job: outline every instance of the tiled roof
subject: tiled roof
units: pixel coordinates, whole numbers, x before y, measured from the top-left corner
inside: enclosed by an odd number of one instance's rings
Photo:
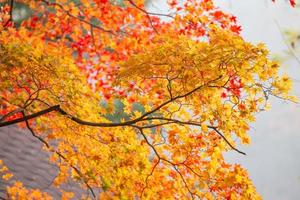
[[[21,129],[15,126],[10,126],[1,128],[0,129],[0,158],[10,170],[14,175],[13,179],[16,180],[21,181],[26,187],[31,188],[39,189],[52,195],[55,199],[59,199],[61,194],[58,188],[55,187],[52,183],[58,172],[57,167],[49,162],[49,154],[42,149],[42,145],[40,141],[35,138],[27,131]],[[63,186],[64,189],[75,192],[76,196],[75,199],[78,199],[81,195],[87,193],[79,187],[79,185],[73,182],[69,182]],[[5,192],[6,186],[11,183],[0,181],[0,198],[6,198]]]

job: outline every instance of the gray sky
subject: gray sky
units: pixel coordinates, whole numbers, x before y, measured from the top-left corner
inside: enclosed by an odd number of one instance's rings
[[[250,146],[242,146],[241,149],[247,153],[247,157],[238,155],[234,152],[228,154],[226,159],[230,162],[241,163],[248,171],[259,193],[267,200],[296,200],[300,199],[300,155],[300,116],[300,105],[290,103],[277,99],[272,99],[272,107],[270,111],[261,113],[257,117],[257,122],[253,124],[250,132],[252,143]],[[217,4],[223,9],[237,16],[239,22],[243,29],[242,34],[246,40],[255,43],[262,42],[266,44],[273,54],[282,55],[288,49],[285,43],[276,23],[283,29],[295,29],[300,31],[300,9],[291,8],[284,0],[277,0],[276,5],[269,0],[216,0]],[[283,65],[282,72],[288,73],[294,80],[300,80],[300,64],[292,58]],[[157,0],[152,4],[156,11],[165,12],[166,6],[163,0]],[[294,93],[300,100],[300,81],[294,83]]]

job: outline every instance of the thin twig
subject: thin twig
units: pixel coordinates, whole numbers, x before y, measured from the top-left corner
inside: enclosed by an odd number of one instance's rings
[[[128,2],[136,8],[144,13],[147,17],[152,28],[155,32],[156,33],[158,34],[158,32],[156,28],[154,27],[151,17],[147,11],[137,6],[132,0],[128,0]]]
[[[290,46],[286,40],[286,37],[285,39],[284,34],[277,20],[274,19],[274,21],[277,27],[284,42],[292,55],[296,60],[298,63],[299,64],[300,64],[300,60],[296,54],[295,55],[294,51]]]
[[[61,158],[67,163],[69,164],[72,169],[74,169],[81,179],[85,184],[92,194],[95,199],[96,196],[93,190],[84,177],[81,171],[76,167],[68,162],[67,158],[58,151],[56,150],[51,149],[50,145],[41,137],[37,135],[31,127],[28,120],[25,120],[26,124],[26,126],[31,133],[33,137],[37,138],[40,141],[52,152],[53,152],[59,156]],[[23,111],[21,111],[24,118],[26,117],[25,112]]]
[[[193,199],[194,199],[194,195],[188,186],[188,185],[182,174],[176,166],[173,166],[173,167],[175,170],[180,176],[185,186],[190,194],[192,198]]]
[[[71,120],[79,124],[83,125],[99,127],[115,127],[126,126],[130,126],[138,122],[143,120],[146,117],[154,113],[159,110],[163,107],[176,100],[184,98],[196,92],[206,86],[209,87],[217,87],[215,86],[209,86],[208,84],[215,81],[219,80],[222,76],[219,76],[219,77],[213,80],[212,80],[205,84],[199,86],[184,94],[180,95],[177,96],[161,104],[152,110],[143,114],[143,115],[135,119],[124,122],[116,123],[111,123],[91,122],[83,120],[72,115],[68,113],[59,106],[61,105],[56,105],[43,110],[27,116],[13,120],[5,122],[0,123],[0,127],[2,127],[18,123],[44,115],[54,111],[56,111],[63,115],[67,117]]]
[[[40,0],[43,2],[47,5],[50,6],[56,6],[63,10],[67,15],[82,22],[91,26],[95,28],[104,32],[105,32],[109,33],[113,35],[117,35],[116,33],[111,30],[106,29],[98,25],[96,25],[90,22],[85,19],[78,17],[69,12],[70,11],[65,10],[65,8],[61,4],[53,2],[49,2],[45,0]]]
[[[176,17],[171,16],[173,15],[160,13],[149,12],[144,9],[141,8],[136,5],[132,0],[128,0],[130,3],[132,5],[141,11],[148,14],[149,15],[154,15],[159,16],[166,17],[174,19]]]
[[[192,198],[193,199],[194,199],[194,195],[193,194],[189,188],[182,174],[177,168],[177,164],[173,163],[173,162],[166,159],[160,156],[158,152],[154,146],[155,145],[151,144],[147,137],[141,128],[137,126],[131,126],[139,130],[139,132],[142,136],[148,145],[154,152],[157,157],[158,157],[158,161],[156,165],[154,166],[156,167],[160,161],[161,160],[166,162],[172,165],[175,170],[180,176],[185,186],[190,194]],[[154,168],[153,168],[151,173],[150,174],[152,175]],[[147,176],[146,181],[148,180],[149,176]],[[143,188],[142,192],[144,192],[145,188]],[[147,186],[147,181],[146,184]]]
[[[7,26],[9,22],[13,22],[13,14],[14,4],[14,0],[10,0],[10,9],[9,14],[10,16],[8,20],[5,24],[4,27],[6,27]]]
[[[222,137],[225,141],[232,149],[241,154],[245,155],[247,154],[243,152],[234,147],[227,139],[216,127],[208,127],[214,130],[218,135]]]
[[[146,120],[157,120],[168,121],[164,123],[155,124],[147,126],[144,126],[140,127],[141,129],[152,128],[160,126],[167,124],[173,123],[177,124],[188,125],[197,126],[201,127],[201,124],[197,122],[190,121],[186,121],[186,122],[175,119],[160,117],[153,117],[149,118],[144,118],[143,121]],[[224,140],[231,148],[232,149],[237,152],[241,154],[245,155],[247,154],[243,152],[234,147],[228,140],[217,128],[218,127],[210,126],[206,126],[209,128],[214,130],[217,134],[221,136]]]

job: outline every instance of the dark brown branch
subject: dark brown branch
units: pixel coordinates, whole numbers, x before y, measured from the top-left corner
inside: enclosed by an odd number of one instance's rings
[[[10,9],[9,14],[10,16],[8,20],[5,24],[4,27],[6,27],[7,26],[9,22],[13,22],[13,14],[14,4],[14,0],[10,0]]]
[[[149,129],[162,126],[170,124],[174,124],[176,122],[163,122],[165,123],[153,124],[142,126],[139,127],[142,129]],[[144,119],[143,120],[143,121],[147,119],[150,119],[151,120],[156,118],[146,118]]]
[[[190,121],[186,121],[186,122],[174,119],[161,117],[154,117],[150,118],[144,118],[143,121],[146,120],[157,120],[168,121],[164,123],[155,124],[147,126],[144,126],[140,127],[141,129],[152,128],[160,126],[167,124],[174,123],[178,124],[187,125],[197,126],[201,127],[201,124],[197,122]],[[209,128],[214,130],[217,134],[221,136],[224,140],[231,148],[233,150],[241,154],[245,155],[247,154],[243,152],[234,147],[227,139],[217,128],[218,127],[210,126],[206,126]]]
[[[158,13],[150,12],[146,11],[146,10],[139,7],[131,0],[128,0],[130,4],[137,8],[139,10],[146,14],[150,15],[154,15],[159,16],[166,17],[174,19],[174,17],[169,14]]]
[[[96,53],[99,58],[101,57],[101,56],[98,51],[95,38],[94,31],[94,27],[92,26],[90,26],[91,37],[92,39],[92,43],[94,47]]]
[[[136,126],[133,126],[133,127],[138,129],[140,133],[146,142],[151,148],[153,150],[155,154],[158,158],[159,160],[163,159],[161,157],[155,148],[149,141],[142,129]]]
[[[158,106],[154,109],[148,112],[147,112],[141,116],[142,117],[137,118],[135,122],[141,121],[143,119],[147,116],[157,111],[168,104],[175,101],[175,100],[184,98],[201,89],[205,86],[211,87],[209,85],[209,83],[214,82],[220,79],[221,79],[222,76],[219,76],[219,77],[215,79],[210,81],[206,84],[201,85],[186,93],[182,95],[179,95],[165,102]]]
[[[208,84],[215,81],[219,80],[222,76],[219,76],[219,77],[213,80],[212,80],[205,84],[201,85],[186,93],[181,95],[179,95],[161,104],[152,110],[143,114],[143,115],[135,119],[124,122],[118,123],[101,123],[85,121],[70,114],[69,114],[65,111],[58,105],[53,106],[44,110],[38,112],[24,117],[9,121],[0,123],[0,127],[2,127],[18,123],[44,115],[53,111],[56,111],[63,115],[68,117],[71,120],[79,124],[83,125],[99,127],[113,127],[126,126],[130,126],[140,121],[141,121],[147,116],[154,113],[163,107],[174,101],[178,99],[184,98],[190,95],[206,86],[209,87],[217,87],[215,86],[209,86]]]
[[[49,108],[43,110],[30,115],[22,116],[24,117],[13,120],[0,123],[0,127],[2,127],[18,123],[23,122],[27,120],[28,120],[41,116],[56,110],[61,107],[58,105],[54,106],[53,106]]]
[[[173,167],[175,170],[180,176],[185,186],[190,194],[192,198],[193,199],[194,199],[194,195],[188,186],[187,183],[182,174],[176,166],[175,164]]]
[[[155,32],[156,33],[158,34],[158,32],[156,28],[154,26],[151,18],[148,12],[145,10],[137,6],[132,0],[128,0],[129,3],[136,8],[144,13],[147,17],[152,28]]]
[[[112,127],[127,126],[131,126],[140,121],[151,120],[157,119],[158,120],[164,120],[170,122],[181,124],[198,126],[202,126],[198,123],[192,122],[183,122],[179,120],[167,118],[160,117],[146,118],[145,117],[157,111],[166,105],[178,99],[187,97],[188,96],[205,86],[207,85],[205,84],[200,86],[199,86],[188,92],[182,95],[179,95],[163,103],[154,109],[142,115],[142,116],[132,120],[126,121],[128,122],[114,123],[106,123],[88,122],[69,114],[65,111],[58,105],[54,106],[30,115],[24,116],[21,118],[5,122],[0,123],[0,127],[2,127],[22,122],[38,117],[44,115],[53,111],[56,111],[63,115],[68,117],[71,120],[79,124],[83,125],[99,127]],[[232,149],[241,154],[246,155],[245,153],[239,150],[232,145],[226,138],[216,127],[208,126],[210,128],[216,131]],[[147,126],[149,127],[139,127],[141,131],[142,129],[143,128],[148,128],[152,126]],[[211,82],[215,81],[221,78],[221,76],[213,81],[209,81]],[[159,124],[162,125],[164,124]]]
[[[192,198],[193,199],[194,199],[194,195],[193,194],[189,188],[182,174],[177,168],[177,164],[176,164],[171,161],[164,158],[160,156],[158,152],[155,148],[153,144],[152,145],[143,131],[144,130],[136,126],[131,126],[138,129],[140,134],[141,134],[144,139],[148,145],[154,152],[157,157],[158,157],[158,161],[152,169],[151,173],[147,176],[146,181],[146,187],[143,188],[142,193],[142,195],[147,186],[147,181],[149,177],[153,174],[154,170],[158,164],[159,164],[160,160],[164,161],[172,165],[175,170],[180,176],[185,186],[190,194]]]
[[[0,122],[4,121],[5,119],[9,117],[14,115],[15,114],[19,113],[24,109],[20,108],[18,108],[4,115],[0,118]]]
[[[232,149],[241,154],[245,155],[247,154],[243,152],[234,147],[227,139],[216,127],[207,126],[210,128],[214,130],[218,135],[222,137],[225,141]]]

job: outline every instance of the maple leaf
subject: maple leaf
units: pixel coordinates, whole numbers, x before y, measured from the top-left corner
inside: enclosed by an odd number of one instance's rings
[[[233,24],[230,28],[231,31],[235,33],[239,34],[242,29],[241,26],[234,25]]]
[[[292,7],[295,7],[296,3],[296,1],[294,0],[289,0],[290,3]]]

